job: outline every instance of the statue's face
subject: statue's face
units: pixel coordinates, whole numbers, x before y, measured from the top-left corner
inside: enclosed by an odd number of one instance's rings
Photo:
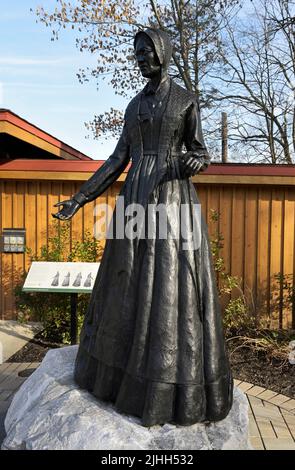
[[[135,54],[137,62],[141,72],[142,76],[146,78],[152,78],[160,73],[161,67],[152,42],[148,36],[143,34],[138,37],[136,43],[135,50]]]

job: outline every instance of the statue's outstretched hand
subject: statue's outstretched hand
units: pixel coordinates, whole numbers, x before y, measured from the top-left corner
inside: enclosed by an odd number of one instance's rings
[[[52,216],[60,220],[67,220],[73,217],[75,213],[79,210],[81,206],[73,199],[69,199],[71,200],[67,200],[59,202],[54,205],[54,207],[58,207],[62,206],[62,209],[58,212],[54,214],[52,212]]]

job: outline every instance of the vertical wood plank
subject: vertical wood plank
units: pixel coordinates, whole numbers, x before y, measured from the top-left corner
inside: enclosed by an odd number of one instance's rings
[[[83,207],[83,219],[84,231],[83,235],[85,236],[86,233],[89,233],[92,237],[94,234],[94,213],[95,201],[92,201],[88,203]],[[101,200],[100,199],[99,197],[97,201]]]
[[[201,211],[205,221],[208,223],[207,218],[207,187],[204,185],[200,185],[195,185],[195,190],[196,188],[197,195],[200,201],[201,207]]]
[[[55,231],[54,229],[60,222],[53,218],[51,214],[57,212],[59,208],[55,208],[54,205],[58,202],[60,202],[60,183],[52,182],[48,182],[49,185],[48,190],[49,191],[47,197],[47,221],[48,219],[47,228],[47,245],[48,243],[48,238],[50,238]]]
[[[231,238],[232,234],[232,185],[222,186],[220,189],[220,200],[219,204],[220,210],[220,233],[223,239],[222,242],[223,246],[220,251],[220,254],[224,261],[224,268],[226,273],[231,274],[231,248],[232,242]],[[230,299],[230,294],[222,294],[221,305],[222,311],[226,307]]]
[[[42,247],[47,245],[48,227],[48,216],[47,197],[49,192],[50,184],[46,181],[40,181],[37,185],[36,190],[37,188],[36,197],[36,212],[37,216],[36,225],[37,223],[36,230],[36,247],[38,256],[40,256]]]
[[[215,240],[218,238],[220,231],[220,197],[221,185],[209,185],[207,195],[207,211],[208,229],[209,237],[210,241]],[[216,222],[212,217],[212,211],[218,215],[218,219]],[[217,284],[220,288],[220,282],[218,274],[216,274]],[[223,302],[221,302],[221,306],[223,309]]]
[[[283,252],[282,248],[283,246],[282,233],[283,211],[284,195],[281,188],[272,188],[271,215],[271,235],[270,258],[270,303],[271,325],[272,328],[277,328],[282,326],[282,316],[281,293],[279,283],[275,281],[275,276],[282,272],[282,258]]]
[[[1,288],[3,289],[2,304],[2,308],[3,314],[5,319],[12,319],[14,312],[13,307],[12,290],[13,282],[12,277],[13,267],[12,269],[13,255],[10,253],[2,253],[2,271],[3,275]],[[15,183],[7,180],[4,184],[2,196],[2,218],[3,228],[12,228],[13,224],[12,214],[13,212],[13,197],[12,197],[15,186]]]
[[[262,187],[259,189],[258,214],[258,230],[257,253],[257,305],[256,305],[258,317],[264,317],[269,327],[269,308],[270,286],[269,277],[270,255],[270,231],[271,219],[270,215],[271,199],[271,190],[267,187]]]
[[[219,207],[220,199],[220,186],[218,185],[209,185],[208,187],[207,198],[207,214],[208,226],[209,236],[212,237],[216,235],[216,232],[218,232],[220,228],[219,219],[217,223],[213,222],[211,218],[211,211],[213,210],[220,214],[220,205]]]
[[[26,244],[28,248],[32,250],[32,254],[35,255],[37,250],[37,245],[36,232],[37,222],[38,215],[36,209],[36,181],[27,181],[25,188],[25,205],[24,212],[26,231]],[[25,254],[25,269],[28,270],[31,263],[29,254]]]
[[[294,241],[295,218],[295,190],[293,187],[285,188],[284,207],[284,224],[283,228],[284,232],[283,241],[283,273],[292,283],[292,279],[294,276],[294,247],[295,239]],[[292,328],[292,305],[283,305],[283,328]],[[284,292],[283,294],[283,301],[284,299]]]
[[[244,264],[244,291],[247,302],[250,308],[251,313],[256,314],[255,302],[257,286],[256,282],[257,262],[257,224],[258,196],[256,187],[248,187],[246,191],[245,206],[245,247],[244,258],[246,261]]]
[[[224,260],[226,272],[231,273],[231,251],[232,239],[231,241],[232,233],[232,186],[223,186],[220,191],[220,232],[223,237],[223,247],[221,250],[221,254]]]
[[[16,181],[14,191],[12,195],[13,201],[12,226],[17,229],[25,228],[24,207],[25,182],[21,181]],[[12,255],[13,271],[12,288],[15,289],[16,285],[22,284],[23,280],[24,267],[25,257],[25,253],[16,253]],[[13,309],[15,309],[15,306],[13,302]],[[14,301],[14,294],[13,299]]]
[[[240,280],[241,288],[244,289],[244,265],[245,261],[244,256],[245,232],[244,231],[245,209],[245,188],[235,185],[233,189],[233,199],[232,220],[233,218],[232,227],[232,233],[231,237],[232,243],[232,252],[231,275],[236,277]],[[240,289],[233,289],[232,294],[232,299],[238,298],[241,294]]]

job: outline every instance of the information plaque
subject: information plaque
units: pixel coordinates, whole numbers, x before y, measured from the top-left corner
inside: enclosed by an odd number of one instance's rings
[[[101,263],[75,262],[40,262],[34,261],[31,265],[22,290],[26,292],[37,292],[66,293],[70,294],[71,318],[71,344],[77,344],[77,301],[79,293],[91,293],[93,288],[100,264]]]
[[[23,287],[23,291],[31,292],[33,291],[54,292],[77,293],[91,293],[96,278],[100,263],[76,262],[33,262],[30,268]]]

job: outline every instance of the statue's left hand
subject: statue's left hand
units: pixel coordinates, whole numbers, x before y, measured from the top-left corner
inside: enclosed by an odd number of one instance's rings
[[[202,154],[196,155],[196,153],[194,152],[189,151],[182,155],[182,170],[184,174],[184,176],[189,177],[197,174],[201,171],[207,168],[207,161],[208,157],[206,154]]]

